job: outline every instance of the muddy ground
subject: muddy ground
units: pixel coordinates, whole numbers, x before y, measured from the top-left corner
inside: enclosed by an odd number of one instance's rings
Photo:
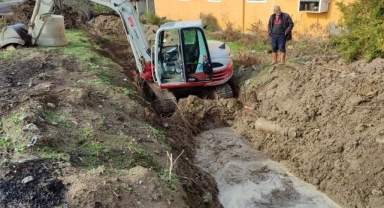
[[[383,108],[384,90],[383,85],[384,59],[377,59],[368,64],[362,61],[347,64],[335,53],[314,55],[295,46],[288,49],[288,64],[284,66],[248,68],[242,78],[237,80],[239,98],[216,101],[205,100],[192,96],[179,100],[177,113],[170,118],[161,118],[156,115],[148,102],[141,98],[141,85],[138,81],[133,56],[116,17],[98,17],[87,30],[94,44],[102,46],[93,50],[97,54],[80,61],[57,50],[45,51],[30,49],[21,49],[11,56],[1,58],[0,71],[1,160],[0,199],[4,207],[45,207],[52,206],[87,207],[222,207],[218,201],[218,190],[213,177],[196,166],[194,157],[196,144],[192,136],[200,131],[226,126],[231,126],[253,143],[254,147],[287,166],[292,173],[314,185],[343,207],[381,207],[384,202],[384,171],[383,152],[384,144]],[[161,177],[166,169],[166,153],[170,147],[174,155],[183,153],[175,168],[179,176],[173,184]],[[255,125],[257,118],[263,118],[280,127],[293,129],[294,135],[276,131],[260,131]],[[32,187],[18,196],[11,191],[19,190],[27,176],[32,176],[33,180],[23,184]],[[103,63],[98,55],[108,58],[119,64]],[[44,164],[31,171],[27,164]],[[105,72],[94,66],[109,67],[107,79]],[[53,197],[49,204],[44,204],[45,197]],[[41,157],[54,159],[39,163]],[[120,155],[125,155],[133,160],[121,159]],[[12,173],[15,167],[20,174]],[[40,174],[25,174],[35,171]],[[33,143],[34,135],[38,140]]]

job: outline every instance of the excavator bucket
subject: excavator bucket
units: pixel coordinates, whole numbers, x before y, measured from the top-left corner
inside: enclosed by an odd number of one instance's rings
[[[64,17],[61,15],[53,15],[52,13],[54,4],[54,0],[37,0],[34,9],[33,14],[30,21],[29,28],[29,32],[33,39],[33,44],[45,46],[62,46],[68,44],[65,34]]]
[[[0,39],[0,48],[7,47],[7,46],[12,44],[25,45],[31,45],[32,38],[31,37],[28,33],[28,29],[26,25],[22,24],[16,24],[6,27],[5,26],[2,30],[2,35]]]
[[[2,32],[2,36],[0,40],[0,48],[11,44],[27,45],[25,44],[31,45],[54,46],[60,46],[67,45],[68,42],[65,36],[64,17],[61,15],[52,15],[53,8],[55,1],[53,0],[36,0],[36,2],[32,16],[29,25],[29,29],[25,25],[19,24],[13,25],[3,28]]]

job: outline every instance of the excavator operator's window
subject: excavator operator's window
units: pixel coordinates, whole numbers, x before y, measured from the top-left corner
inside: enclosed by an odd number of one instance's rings
[[[191,28],[183,30],[184,51],[184,55],[188,73],[195,73],[202,72],[203,70],[203,62],[207,59],[208,55],[208,51],[206,46],[205,43],[205,37],[201,29],[195,28]]]

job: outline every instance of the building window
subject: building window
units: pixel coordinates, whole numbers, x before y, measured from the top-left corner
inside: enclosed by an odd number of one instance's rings
[[[221,2],[221,0],[208,0],[208,2]]]
[[[265,0],[247,0],[248,3],[264,3],[267,1]]]

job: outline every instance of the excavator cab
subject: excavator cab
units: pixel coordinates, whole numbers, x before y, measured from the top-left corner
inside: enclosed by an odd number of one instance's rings
[[[212,70],[210,56],[207,43],[202,26],[201,21],[185,21],[181,22],[173,22],[167,23],[160,27],[156,34],[155,46],[156,52],[154,61],[155,65],[155,71],[156,79],[161,88],[170,88],[177,87],[185,83],[208,82],[212,80]]]

